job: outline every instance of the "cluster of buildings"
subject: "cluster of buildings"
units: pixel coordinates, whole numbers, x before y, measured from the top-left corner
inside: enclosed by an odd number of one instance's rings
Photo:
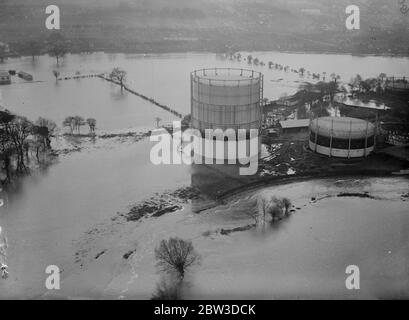
[[[193,128],[198,129],[202,132],[206,129],[212,129],[219,128],[223,130],[230,129],[236,130],[241,129],[258,129],[260,133],[275,138],[280,138],[286,135],[292,135],[301,134],[307,137],[310,151],[330,157],[349,158],[366,157],[374,150],[376,142],[376,126],[369,121],[353,118],[329,116],[310,119],[292,119],[284,118],[274,119],[274,126],[263,118],[263,77],[261,73],[250,70],[238,69],[219,69],[215,68],[195,71],[191,74],[191,123]]]

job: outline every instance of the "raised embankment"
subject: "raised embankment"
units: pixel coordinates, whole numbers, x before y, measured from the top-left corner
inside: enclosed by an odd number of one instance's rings
[[[169,112],[182,119],[183,115],[170,107],[162,104],[158,102],[152,98],[146,96],[131,89],[125,85],[122,85],[123,89],[147,101]],[[107,81],[118,85],[121,86],[119,82],[106,77],[103,75],[96,76]]]
[[[138,97],[147,101],[173,114],[177,117],[181,119],[183,118],[183,115],[177,111],[168,106],[165,105],[158,102],[154,99],[146,96],[134,90],[133,90],[125,85],[122,85],[123,89]],[[58,79],[59,80],[83,79],[84,78],[100,78],[104,80],[115,84],[121,86],[120,82],[111,79],[107,77],[103,74],[89,74],[85,75],[64,76]]]

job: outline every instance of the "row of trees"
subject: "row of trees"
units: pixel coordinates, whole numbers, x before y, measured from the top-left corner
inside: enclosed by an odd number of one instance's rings
[[[77,134],[81,134],[81,127],[85,125],[88,125],[90,134],[94,134],[95,133],[96,125],[96,120],[93,118],[89,118],[85,120],[80,116],[69,116],[64,119],[63,124],[62,122],[63,127],[67,127],[70,129],[70,133],[72,134],[77,133]]]
[[[30,155],[34,150],[36,160],[40,163],[40,153],[45,153],[51,149],[51,138],[54,134],[57,127],[53,121],[41,117],[34,123],[23,117],[15,115],[7,111],[0,111],[0,159],[2,163],[2,169],[6,175],[6,179],[1,181],[3,185],[11,181],[12,173],[22,173],[28,170],[28,164],[31,159]]]
[[[55,58],[58,66],[60,59],[64,57],[69,51],[70,47],[70,43],[60,32],[55,32],[50,35],[46,41],[31,40],[24,46],[23,51],[32,56],[33,60],[37,56],[46,53],[50,56]],[[2,62],[10,53],[6,44],[0,43],[0,62]]]
[[[367,93],[372,92],[383,93],[385,90],[387,78],[387,76],[385,73],[381,73],[378,77],[374,78],[369,78],[364,80],[359,74],[352,78],[348,85],[351,89],[353,92],[360,93]]]
[[[271,224],[274,224],[275,221],[281,219],[281,218],[290,214],[290,209],[292,205],[291,201],[286,197],[282,198],[278,198],[273,196],[269,197],[259,196],[257,199],[257,207],[254,211],[249,211],[248,215],[255,221],[256,226],[258,226],[262,223],[263,225],[266,220],[266,217],[269,216],[271,217]]]
[[[314,73],[309,71],[302,67],[298,69],[294,69],[287,65],[285,65],[271,61],[267,63],[269,69],[273,69],[281,71],[289,72],[290,71],[294,73],[298,74],[303,77],[306,75],[313,78],[313,79],[325,81],[327,76],[327,72],[323,72],[322,75],[319,73]],[[265,63],[257,58],[252,56],[253,55],[248,55],[245,59],[249,65],[257,65],[264,66]],[[233,52],[228,53],[230,60],[236,59],[237,61],[241,61],[242,55],[239,53],[234,54]],[[335,78],[340,79],[340,76],[331,73],[331,79]]]

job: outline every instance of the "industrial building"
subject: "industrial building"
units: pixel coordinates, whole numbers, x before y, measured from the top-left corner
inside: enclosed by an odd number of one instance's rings
[[[204,138],[206,129],[220,129],[224,131],[228,129],[233,129],[236,133],[236,138],[238,139],[237,131],[244,128],[247,132],[246,139],[248,141],[250,129],[260,130],[262,119],[263,81],[263,74],[252,70],[225,68],[214,68],[207,69],[197,70],[191,73],[191,122],[192,128],[199,130]],[[227,150],[227,142],[226,144],[225,151]]]
[[[221,129],[259,129],[261,125],[261,104],[263,97],[263,74],[251,70],[237,69],[227,69],[215,68],[198,70],[191,73],[191,103],[192,125],[195,128],[200,130],[220,128]]]
[[[310,125],[309,148],[317,153],[331,157],[352,158],[366,157],[374,150],[375,144],[375,126],[368,121],[354,118],[344,117],[322,117],[311,120]]]

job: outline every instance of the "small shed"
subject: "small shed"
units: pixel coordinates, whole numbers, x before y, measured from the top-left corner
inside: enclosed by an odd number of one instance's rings
[[[280,121],[279,123],[281,128],[281,132],[284,134],[289,133],[293,133],[308,132],[310,123],[310,119],[301,119],[297,120],[290,120]]]

